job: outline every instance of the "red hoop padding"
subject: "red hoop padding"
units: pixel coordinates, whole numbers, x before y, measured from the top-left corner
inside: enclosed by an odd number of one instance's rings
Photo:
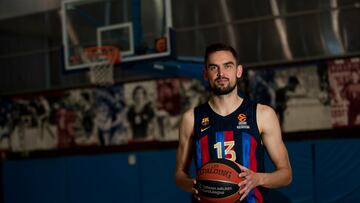
[[[108,59],[109,63],[116,64],[121,62],[121,58],[120,51],[119,49],[113,46],[95,46],[97,47],[92,47],[84,48],[84,51],[86,55],[92,58],[105,57]]]

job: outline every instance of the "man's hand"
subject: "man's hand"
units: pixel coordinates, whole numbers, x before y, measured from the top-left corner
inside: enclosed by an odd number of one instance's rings
[[[193,186],[192,191],[195,199],[196,199],[200,202],[201,202],[200,197],[198,195],[198,190],[196,188],[196,181],[197,180],[193,179]]]
[[[261,184],[261,179],[260,174],[257,173],[252,171],[245,167],[238,164],[241,170],[241,172],[238,176],[243,179],[242,180],[238,185],[239,186],[240,200],[241,201],[246,197],[251,190]]]

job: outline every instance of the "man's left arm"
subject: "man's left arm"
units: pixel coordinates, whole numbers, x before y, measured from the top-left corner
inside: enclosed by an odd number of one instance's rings
[[[262,140],[272,161],[276,168],[274,172],[268,173],[259,174],[261,178],[260,185],[267,188],[276,188],[280,187],[285,186],[291,183],[292,179],[292,171],[289,159],[287,150],[281,136],[281,130],[279,122],[275,112],[271,107],[264,105],[259,104],[257,108],[257,116],[259,129],[262,136]]]
[[[257,109],[257,122],[259,130],[262,136],[262,141],[265,146],[270,157],[276,168],[273,172],[267,173],[257,173],[250,170],[240,165],[242,171],[239,175],[245,180],[239,183],[241,196],[241,200],[255,187],[260,186],[268,188],[276,188],[280,187],[285,186],[291,183],[292,179],[292,171],[289,159],[287,150],[281,136],[281,130],[278,119],[275,112],[271,107],[264,105],[258,104]]]

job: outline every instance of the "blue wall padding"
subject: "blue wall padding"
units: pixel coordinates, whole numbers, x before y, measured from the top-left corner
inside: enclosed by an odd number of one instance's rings
[[[342,202],[360,202],[360,144],[359,140],[348,139],[350,140],[330,140],[326,142],[320,142],[316,144],[316,174],[315,178],[316,180],[316,199],[319,203]]]
[[[139,159],[142,169],[140,175],[142,182],[141,188],[142,198],[142,203],[168,202],[189,202],[190,198],[190,195],[186,194],[176,187],[174,178],[176,150],[165,150],[163,151],[156,151],[142,152],[138,154]]]
[[[312,144],[309,142],[287,142],[286,144],[288,151],[293,171],[293,179],[291,185],[285,188],[279,189],[271,193],[271,196],[274,192],[274,197],[272,197],[271,202],[281,202],[286,203],[283,199],[289,199],[293,203],[309,203],[314,202],[313,195],[314,197],[313,175],[312,152]],[[274,167],[268,156],[265,163],[267,171],[273,171]]]
[[[80,202],[105,202],[109,203],[128,202],[140,202],[140,198],[138,190],[139,186],[138,171],[139,173],[139,165],[128,165],[128,154],[112,154],[110,155],[103,155],[84,157],[74,157],[68,158],[68,179],[70,184],[68,185],[69,191],[68,195],[71,203]]]
[[[81,202],[92,203],[103,202],[110,203],[114,202],[139,203],[157,203],[166,202],[179,203],[190,202],[190,195],[177,188],[174,181],[175,159],[176,149],[166,149],[154,151],[128,152],[98,155],[80,156],[46,159],[12,160],[6,160],[2,162],[2,181],[3,203],[76,203]],[[293,183],[288,187],[271,191],[272,202],[311,203],[360,202],[360,139],[351,139],[339,140],[297,141],[286,142],[293,170]],[[132,165],[128,163],[128,155],[135,155],[136,163]],[[268,158],[265,165],[268,170],[274,169]]]
[[[5,161],[3,165],[3,186],[4,202],[12,203],[23,202],[34,202],[60,203],[69,202],[68,196],[69,192],[68,188],[69,182],[67,175],[68,166],[66,158],[58,158],[57,159],[35,160]]]

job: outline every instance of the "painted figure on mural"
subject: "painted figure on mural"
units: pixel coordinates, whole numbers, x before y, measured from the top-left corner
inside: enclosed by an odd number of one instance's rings
[[[348,109],[347,113],[348,117],[348,125],[352,126],[355,125],[359,125],[360,123],[360,117],[359,119],[360,111],[360,75],[359,70],[355,70],[357,69],[351,71],[351,76],[350,81],[346,84],[344,86],[342,93],[343,98],[347,101],[347,105]]]
[[[133,103],[129,108],[127,114],[127,118],[131,127],[133,140],[143,140],[152,139],[152,135],[151,131],[153,130],[154,126],[152,121],[153,121],[155,114],[154,110],[153,105],[148,99],[148,92],[143,86],[139,85],[133,89],[132,95]]]

